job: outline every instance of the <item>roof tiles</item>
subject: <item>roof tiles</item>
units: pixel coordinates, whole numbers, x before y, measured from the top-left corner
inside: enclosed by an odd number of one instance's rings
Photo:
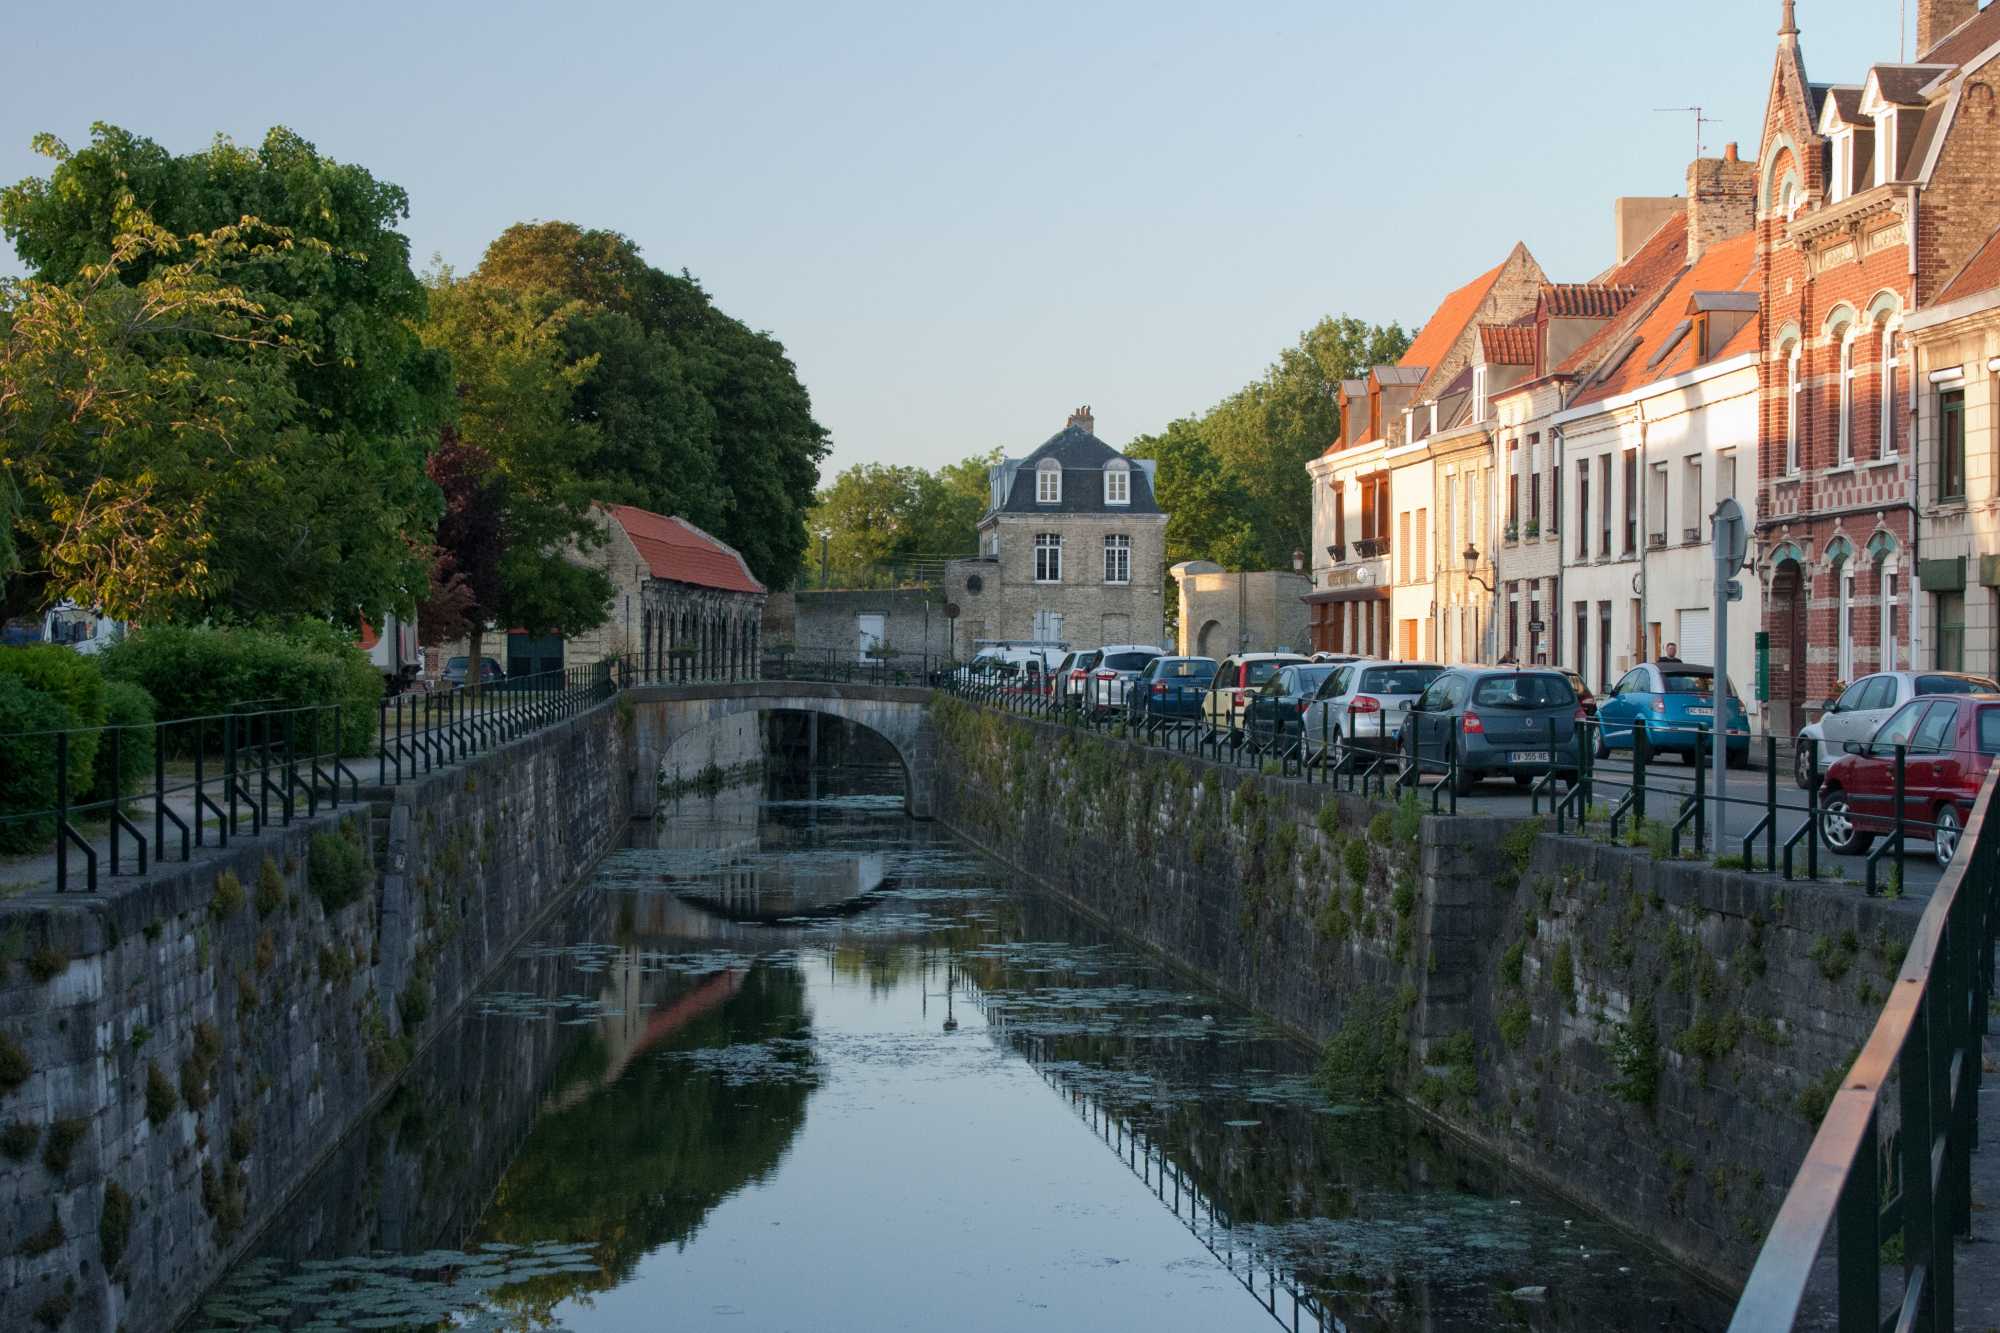
[[[1544,284],[1541,289],[1541,300],[1549,317],[1613,318],[1637,295],[1637,289],[1629,285],[1586,283]]]
[[[1964,64],[2000,41],[2000,5],[1989,5],[1973,18],[1946,35],[1929,52],[1919,52],[1919,63],[1941,64],[1955,67]]]
[[[1746,233],[1710,246],[1653,307],[1636,330],[1638,347],[1602,380],[1586,387],[1575,399],[1577,405],[1600,401],[1697,368],[1695,339],[1676,335],[1687,321],[1688,305],[1696,293],[1754,291],[1757,277],[1755,233]],[[1709,362],[1739,354],[1756,346],[1758,320],[1751,319],[1721,348],[1710,353]]]
[[[1506,265],[1504,261],[1471,282],[1446,296],[1412,342],[1398,364],[1403,367],[1426,368],[1437,365],[1449,352],[1452,345],[1476,312]]]
[[[1533,366],[1536,360],[1536,331],[1533,325],[1516,324],[1481,324],[1480,329],[1483,357],[1488,364],[1518,366]]]
[[[605,511],[622,527],[655,578],[725,591],[763,593],[766,587],[752,575],[739,552],[704,531],[680,518],[660,515],[630,505],[608,505]]]
[[[1936,298],[1936,303],[1941,304],[1966,296],[2000,286],[2000,231],[1996,231],[1948,283]]]

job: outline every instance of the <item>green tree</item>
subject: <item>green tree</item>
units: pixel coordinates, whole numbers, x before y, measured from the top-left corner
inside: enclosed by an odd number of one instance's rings
[[[449,363],[417,338],[425,291],[409,266],[407,240],[396,229],[409,212],[405,192],[354,165],[333,162],[289,130],[274,128],[255,149],[220,138],[202,152],[177,156],[146,138],[100,123],[87,147],[74,151],[46,134],[34,146],[56,163],[48,178],[28,178],[0,193],[0,225],[37,281],[75,293],[104,292],[106,279],[142,294],[158,274],[195,262],[206,288],[238,294],[232,319],[260,322],[304,354],[276,357],[269,337],[243,338],[224,348],[215,329],[196,329],[208,342],[191,348],[171,337],[171,321],[153,322],[150,337],[117,344],[132,368],[160,371],[149,393],[180,392],[175,366],[192,353],[214,387],[213,406],[254,419],[258,467],[206,498],[192,576],[174,590],[179,614],[222,616],[305,613],[348,624],[360,609],[409,608],[423,582],[422,548],[438,513],[438,496],[422,465],[450,402]],[[157,227],[150,245],[125,246],[140,217]],[[232,402],[231,373],[251,403]],[[200,237],[220,237],[220,248],[203,249]]]
[[[690,274],[669,274],[643,261],[637,246],[618,232],[584,229],[564,221],[510,226],[488,249],[472,279],[525,292],[554,293],[589,311],[625,316],[652,342],[643,355],[627,332],[619,356],[577,331],[576,346],[603,356],[578,398],[587,411],[601,398],[647,409],[604,413],[607,447],[588,475],[599,487],[660,511],[683,513],[739,549],[758,578],[774,587],[789,586],[802,565],[807,543],[805,515],[814,502],[819,466],[828,449],[826,431],[812,418],[810,400],[780,342],[720,312]],[[671,391],[619,386],[638,367]]]
[[[820,492],[806,524],[814,534],[826,532],[829,574],[837,586],[854,586],[882,577],[893,565],[913,559],[964,556],[976,551],[978,522],[988,508],[987,468],[1000,457],[997,449],[940,468],[935,474],[913,466],[858,464],[844,470]]]

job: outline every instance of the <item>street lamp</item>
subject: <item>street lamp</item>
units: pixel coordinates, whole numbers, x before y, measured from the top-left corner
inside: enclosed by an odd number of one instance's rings
[[[1475,572],[1480,554],[1475,545],[1469,543],[1463,553],[1467,578],[1478,584],[1491,596],[1494,592],[1494,586]]]
[[[1305,554],[1302,549],[1295,549],[1292,555],[1292,566],[1295,574],[1302,574],[1304,570]]]

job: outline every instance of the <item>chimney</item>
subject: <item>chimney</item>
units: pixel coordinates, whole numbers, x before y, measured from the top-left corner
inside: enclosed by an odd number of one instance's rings
[[[1919,61],[1954,30],[1975,16],[1978,11],[1978,0],[1917,0],[1917,25],[1916,48]]]
[[[1686,201],[1677,196],[1669,197],[1622,197],[1614,200],[1614,216],[1616,263],[1623,264],[1630,260],[1667,221],[1684,210]]]
[[[1094,433],[1094,420],[1090,406],[1086,405],[1075,410],[1070,416],[1066,427],[1080,429],[1086,433]]]
[[[1757,192],[1757,165],[1740,160],[1736,143],[1729,143],[1722,159],[1698,159],[1689,167],[1687,176],[1688,262],[1692,266],[1712,245],[1749,231],[1755,223]]]

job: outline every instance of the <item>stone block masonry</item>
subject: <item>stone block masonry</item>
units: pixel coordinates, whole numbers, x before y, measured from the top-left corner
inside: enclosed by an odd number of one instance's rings
[[[253,838],[96,895],[38,895],[0,903],[0,1327],[141,1332],[175,1327],[207,1286],[283,1208],[291,1192],[391,1086],[398,1071],[503,956],[624,835],[631,788],[630,708],[617,700],[486,755]]]
[[[1921,905],[1861,898],[1853,886],[1782,884],[1693,862],[1655,860],[1649,851],[1544,833],[1537,822],[1428,814],[1428,804],[1398,806],[939,699],[935,815],[1021,872],[1323,1048],[1326,1074],[1347,1090],[1392,1089],[1439,1122],[1729,1290],[1741,1284],[1835,1085],[1875,1022]]]

